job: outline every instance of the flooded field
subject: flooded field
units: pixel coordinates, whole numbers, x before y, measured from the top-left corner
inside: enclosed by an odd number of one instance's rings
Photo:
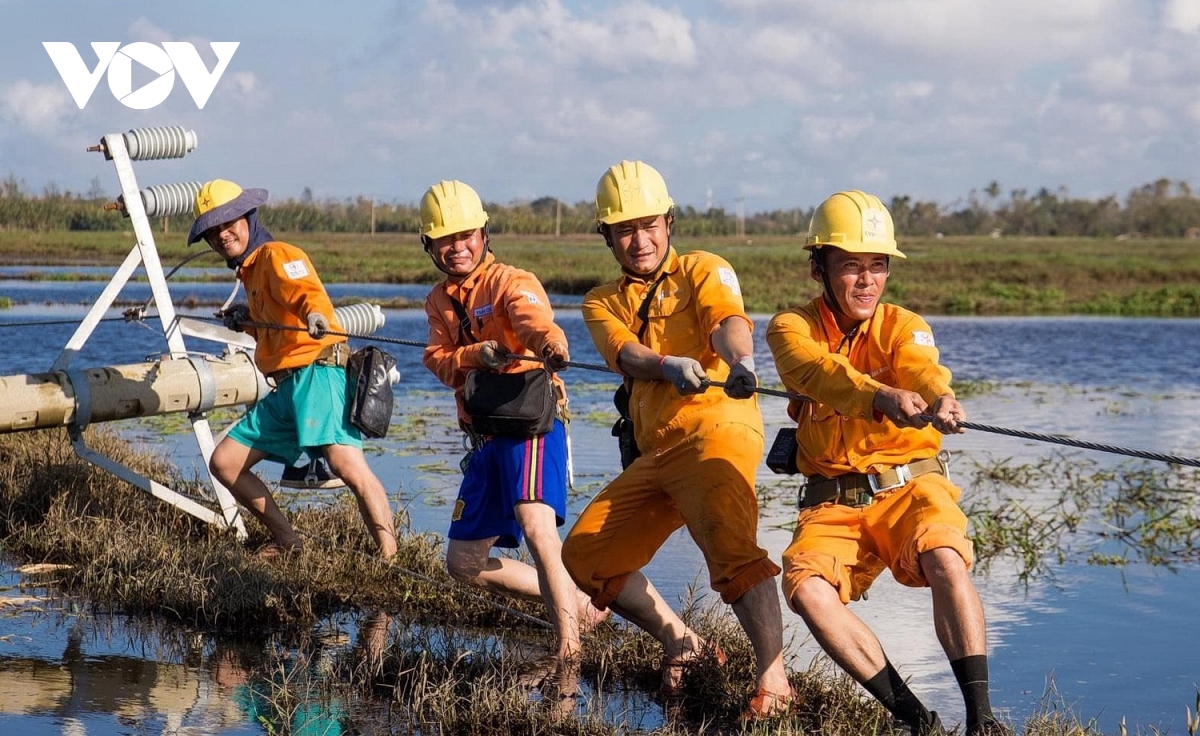
[[[279,674],[333,672],[377,646],[404,639],[399,622],[342,618],[324,622],[310,639],[273,651],[271,642],[230,642],[141,619],[90,615],[87,602],[62,597],[39,576],[20,575],[0,560],[0,725],[6,733],[264,733],[256,705],[270,683],[246,681],[244,673],[268,657],[278,656]],[[993,704],[1017,724],[1049,701],[1112,734],[1123,719],[1131,733],[1153,727],[1185,734],[1185,706],[1195,707],[1200,671],[1194,645],[1200,570],[1193,562],[1166,568],[1136,561],[1119,568],[1086,563],[1096,553],[1115,554],[1120,545],[1082,531],[1065,539],[1067,550],[1030,576],[1020,560],[998,556],[976,575],[989,620]],[[945,362],[963,385],[962,399],[973,421],[1200,458],[1200,374],[1193,362],[1200,353],[1200,321],[1057,318],[931,319]],[[414,530],[444,533],[459,478],[460,441],[452,425],[452,399],[420,365],[418,349],[392,345],[403,376],[391,434],[371,447],[370,459],[395,505],[409,510]],[[933,632],[927,592],[903,589],[884,577],[854,609],[876,630],[893,660],[921,697],[952,723],[962,718],[960,696]],[[612,375],[575,369],[565,374],[576,418],[571,427],[575,488],[570,511],[575,514],[618,468],[615,442],[610,436]],[[38,297],[0,314],[0,323],[62,321],[54,325],[4,329],[0,375],[46,371],[82,315],[80,284],[37,283]],[[966,504],[985,489],[974,481],[984,468],[1055,467],[1062,459],[1101,471],[1128,465],[1128,459],[977,432],[947,439]],[[135,324],[104,322],[74,365],[81,367],[135,362],[162,351],[161,337]],[[646,571],[669,601],[708,591],[699,554],[685,534],[676,534]],[[796,483],[761,467],[765,497],[761,541],[777,558],[789,540]],[[119,423],[121,432],[133,442],[162,450],[186,471],[200,465],[193,439],[169,418]],[[635,728],[653,728],[662,721],[661,706],[634,694],[609,693],[586,706]],[[424,314],[390,310],[382,336],[423,341]],[[560,312],[576,361],[599,362],[576,311]],[[797,615],[785,613],[794,665],[806,665],[817,653]],[[329,698],[325,713],[297,714],[302,721],[368,724],[378,713],[341,714],[336,696]],[[1023,489],[1029,509],[1050,509],[1060,501],[1051,479]],[[767,397],[761,402],[769,438],[786,423],[784,401]],[[758,363],[768,386],[777,383],[765,345],[758,339]],[[277,480],[278,468],[263,464],[263,475]],[[389,287],[372,287],[382,300]]]

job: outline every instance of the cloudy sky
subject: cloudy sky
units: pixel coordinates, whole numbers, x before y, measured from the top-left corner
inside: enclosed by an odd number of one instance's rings
[[[271,189],[273,196],[298,196],[306,186],[319,198],[369,195],[384,201],[415,202],[428,185],[444,177],[466,180],[489,201],[505,202],[551,195],[572,202],[589,199],[604,168],[623,158],[642,158],[662,170],[677,203],[752,211],[811,206],[838,189],[862,188],[886,198],[899,193],[948,205],[995,179],[1003,190],[1065,187],[1073,197],[1119,196],[1159,177],[1196,182],[1200,155],[1200,0],[696,0],[402,0],[167,3],[0,0],[0,177],[14,175],[30,188],[87,189],[95,177],[110,195],[118,191],[112,165],[83,150],[105,134],[142,126],[180,124],[197,130],[201,146],[182,161],[138,164],[140,184],[223,177]],[[89,71],[98,64],[90,42],[191,42],[211,70],[217,62],[209,41],[241,43],[202,110],[179,78],[163,103],[144,111],[124,106],[101,76],[85,108],[79,109],[42,44],[45,40],[74,43]],[[153,80],[156,74],[133,63],[132,90]]]

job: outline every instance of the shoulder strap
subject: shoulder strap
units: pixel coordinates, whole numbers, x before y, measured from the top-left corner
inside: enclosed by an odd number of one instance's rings
[[[470,319],[465,307],[460,301],[453,297],[449,297],[451,303],[459,322],[458,341],[461,347],[478,342],[471,328]]]
[[[641,323],[637,333],[638,341],[641,343],[648,328],[648,318],[650,305],[659,287],[667,275],[664,270],[653,283],[648,291],[637,312],[637,316]]]
[[[641,344],[648,328],[648,320],[650,305],[659,287],[667,275],[664,270],[653,283],[649,289],[637,312],[637,316],[641,323],[636,336]],[[627,393],[632,391],[632,379],[626,376],[623,380],[624,386]],[[621,411],[622,416],[627,416],[628,410]]]

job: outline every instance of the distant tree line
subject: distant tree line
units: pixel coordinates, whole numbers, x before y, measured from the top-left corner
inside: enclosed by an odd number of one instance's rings
[[[1072,198],[1064,187],[1054,191],[1043,188],[1032,194],[1021,188],[1004,193],[996,181],[949,205],[914,200],[906,195],[893,196],[888,203],[899,233],[910,235],[1098,236],[1200,237],[1200,201],[1185,181],[1173,182],[1164,178],[1131,190],[1123,202],[1113,195],[1096,200]],[[381,202],[367,197],[315,200],[307,187],[300,198],[284,200],[262,207],[265,222],[282,232],[349,232],[416,233],[420,221],[415,205]],[[0,182],[0,228],[44,230],[119,230],[129,226],[122,215],[102,207],[109,202],[96,179],[87,193],[62,191],[52,184],[33,194],[12,175]],[[585,201],[570,204],[548,196],[526,202],[486,203],[493,232],[549,235],[593,232],[594,228],[593,203]],[[688,204],[677,209],[676,232],[683,235],[716,236],[805,233],[813,207],[776,210],[743,216],[716,207],[701,211]]]

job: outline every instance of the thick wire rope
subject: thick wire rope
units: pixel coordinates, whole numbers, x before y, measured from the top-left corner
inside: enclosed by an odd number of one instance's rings
[[[1200,468],[1200,459],[1188,458],[1182,456],[1077,439],[1067,436],[1031,432],[960,420],[957,424],[966,429],[998,434],[1037,441],[1187,466]],[[330,335],[415,346],[425,348],[426,344],[421,342],[333,331],[327,331]],[[753,392],[801,402],[810,402],[810,398],[791,392],[758,386],[753,388]],[[567,361],[565,366],[616,374],[617,372],[603,365]],[[263,329],[281,329],[306,332],[307,328],[245,322],[241,324]],[[508,353],[506,357],[511,359],[545,363],[545,358]],[[706,380],[702,384],[704,388],[725,388],[724,382]],[[923,415],[923,419],[931,422],[932,416]]]

